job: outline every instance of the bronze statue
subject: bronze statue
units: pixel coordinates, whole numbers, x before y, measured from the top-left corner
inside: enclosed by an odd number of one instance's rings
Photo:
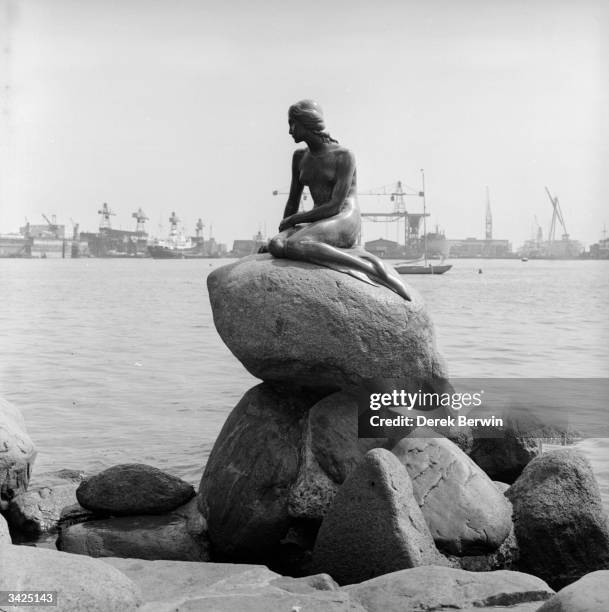
[[[266,249],[275,257],[304,261],[326,266],[352,275],[363,280],[388,287],[410,302],[409,294],[396,272],[389,270],[380,259],[360,248],[353,248],[357,241],[360,230],[361,220],[356,198],[356,168],[354,155],[332,138],[326,130],[321,107],[314,100],[302,100],[291,106],[288,113],[289,131],[296,143],[305,142],[308,147],[294,151],[292,163],[292,181],[283,219],[279,226],[279,233],[270,240]],[[308,186],[314,203],[313,209],[305,212],[298,212],[299,204],[304,186]]]

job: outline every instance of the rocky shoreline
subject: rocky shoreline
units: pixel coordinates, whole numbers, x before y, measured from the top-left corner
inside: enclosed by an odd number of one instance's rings
[[[57,472],[50,486],[28,489],[36,453],[18,408],[0,399],[0,526],[0,590],[59,590],[59,610],[321,610],[455,610],[576,611],[609,609],[609,527],[590,465],[577,449],[563,449],[541,454],[539,441],[524,434],[517,421],[508,419],[501,436],[489,437],[471,429],[455,431],[413,428],[404,436],[358,438],[359,391],[388,383],[440,391],[451,387],[446,369],[436,349],[433,326],[416,291],[411,302],[333,270],[254,255],[214,271],[207,281],[215,324],[223,340],[248,371],[264,381],[247,392],[228,417],[210,455],[197,490],[180,479],[144,464],[122,464],[91,476],[68,470]],[[26,540],[57,533],[56,551],[17,544]]]

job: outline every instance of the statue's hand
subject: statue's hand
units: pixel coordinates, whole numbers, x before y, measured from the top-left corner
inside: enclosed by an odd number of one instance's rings
[[[290,216],[285,218],[280,222],[279,227],[279,231],[281,232],[294,226],[295,224],[292,216]]]

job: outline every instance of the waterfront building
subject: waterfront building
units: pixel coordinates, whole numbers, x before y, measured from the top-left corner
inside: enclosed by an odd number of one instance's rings
[[[493,258],[501,258],[513,256],[511,243],[507,240],[501,239],[479,239],[471,237],[464,239],[451,239],[447,240],[450,258],[476,258],[480,257]]]

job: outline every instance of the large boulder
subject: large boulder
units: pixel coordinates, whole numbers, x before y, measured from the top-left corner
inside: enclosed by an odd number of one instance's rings
[[[0,449],[3,449],[0,453],[0,510],[4,511],[8,507],[8,503],[14,496],[27,489],[30,478],[32,466],[36,456],[36,449],[26,430],[23,417],[19,409],[4,399],[0,398]]]
[[[445,562],[438,552],[412,491],[412,485],[405,469],[392,453],[384,449],[370,450],[340,488],[320,528],[313,553],[313,570],[329,573],[339,584],[351,584],[397,570],[424,565],[441,564]]]
[[[540,425],[532,416],[528,418],[522,415],[515,417],[507,415],[504,419],[504,425],[500,427],[486,427],[474,428],[473,432],[474,438],[472,447],[469,453],[470,458],[478,464],[490,478],[511,484],[516,480],[528,463],[541,454],[541,448],[538,438],[534,436],[535,431],[539,429]]]
[[[208,287],[216,329],[231,351],[253,375],[266,381],[288,381],[308,386],[343,388],[371,381],[393,380],[419,388],[426,385],[433,388],[445,384],[446,372],[436,349],[433,325],[418,293],[410,287],[411,301],[406,301],[389,289],[375,286],[328,268],[302,262],[272,258],[269,254],[251,256],[214,270],[208,277]]]
[[[554,588],[561,588],[595,570],[609,569],[609,533],[606,514],[603,508],[597,483],[587,460],[578,450],[560,450],[545,454],[529,463],[519,478],[506,493],[513,505],[513,516],[516,536],[520,551],[520,569],[543,578]]]
[[[285,570],[289,564],[304,562],[313,544],[317,530],[340,485],[370,448],[385,443],[384,439],[357,439],[357,403],[348,395],[340,391],[327,395],[317,390],[263,383],[247,392],[229,416],[211,452],[199,489],[199,502],[201,511],[208,521],[209,536],[213,546],[215,558],[237,562],[267,563]]]
[[[63,612],[131,612],[137,610],[142,600],[138,589],[122,572],[98,560],[43,548],[9,545],[0,550],[0,591],[55,591],[57,595],[57,608],[52,608]]]
[[[151,515],[127,516],[89,521],[61,528],[57,543],[57,548],[66,552],[87,555],[93,557],[116,557],[155,560],[209,561],[209,554],[205,520],[198,509],[196,499],[193,499],[184,506],[165,515]]]
[[[561,590],[543,605],[537,612],[604,612],[609,610],[609,570],[599,570],[586,575],[582,578]]]
[[[497,550],[507,537],[512,526],[510,503],[483,471],[451,441],[426,428],[420,428],[394,446],[392,452],[406,468],[411,479],[415,498],[419,504],[437,546],[441,551],[458,556],[483,554]]]
[[[276,548],[289,529],[288,505],[290,489],[296,478],[299,467],[303,425],[306,413],[317,398],[305,393],[295,394],[263,384],[249,390],[229,415],[212,449],[199,488],[199,508],[208,521],[209,536],[218,559],[239,562],[262,562],[276,553]]]
[[[491,572],[477,573],[445,567],[419,567],[381,576],[343,589],[369,612],[403,612],[407,610],[419,611],[480,610],[509,610],[515,612],[525,610],[533,612],[540,603],[550,598],[554,593],[545,582],[533,576],[507,570]]]
[[[109,558],[104,561],[122,572],[138,585],[143,594],[144,602],[138,612],[156,612],[209,610],[214,612],[257,611],[272,612],[278,611],[335,612],[366,612],[365,608],[350,598],[348,594],[337,588],[328,576],[311,576],[298,580],[285,578],[263,566],[257,565],[210,563],[193,563],[174,561],[148,561]]]
[[[171,511],[184,504],[196,494],[191,484],[151,466],[143,464],[121,464],[107,469],[102,472],[83,481],[76,490],[77,501],[85,508],[98,513],[115,515],[162,514]]]
[[[296,479],[290,490],[289,503],[289,513],[291,517],[311,520],[321,522],[334,498],[338,488],[361,460],[367,451],[385,444],[386,440],[382,438],[358,438],[358,406],[356,400],[347,393],[339,391],[331,394],[317,402],[308,412],[305,417],[301,450],[301,459]]]

